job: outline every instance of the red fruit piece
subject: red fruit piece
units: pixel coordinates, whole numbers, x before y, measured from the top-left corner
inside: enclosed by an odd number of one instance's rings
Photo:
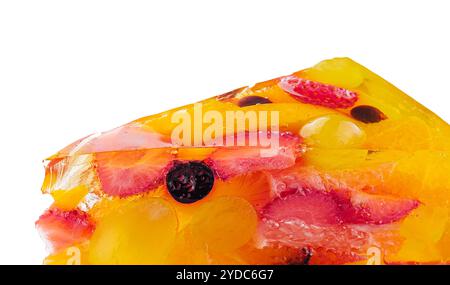
[[[266,207],[265,213],[276,220],[288,219],[290,218],[299,219],[306,223],[316,225],[345,224],[388,224],[400,220],[406,216],[420,204],[414,200],[394,198],[385,196],[352,192],[351,196],[347,197],[338,192],[329,192],[313,191],[306,194],[291,194],[282,199],[277,199]]]
[[[297,248],[310,247],[315,252],[320,252],[320,256],[313,254],[313,263],[339,264],[358,261],[363,258],[368,247],[381,244],[385,241],[396,242],[397,238],[394,228],[387,224],[403,218],[413,209],[418,206],[416,201],[362,194],[364,197],[354,195],[350,198],[338,192],[331,192],[315,191],[310,189],[302,192],[290,194],[282,198],[277,198],[261,210],[262,222],[259,229],[261,240],[266,243],[279,243]]]
[[[349,90],[331,85],[304,79],[291,75],[292,76],[287,76],[280,79],[279,85],[284,91],[288,93],[296,99],[304,103],[318,105],[331,108],[348,108],[353,106],[358,99],[357,93]]]
[[[391,197],[383,195],[375,195],[354,191],[351,194],[351,204],[354,208],[347,214],[349,214],[344,220],[348,223],[359,224],[363,223],[368,224],[389,224],[400,220],[407,216],[410,212],[419,206],[419,202],[415,200]]]
[[[282,169],[294,166],[296,158],[300,152],[300,145],[301,141],[299,137],[295,136],[290,133],[280,133],[278,141],[277,139],[278,146],[272,145],[273,151],[268,152],[268,155],[265,155],[260,151],[268,149],[260,145],[253,147],[228,147],[218,148],[206,161],[209,166],[214,170],[216,175],[222,179],[227,179],[234,176],[251,172],[265,170]]]
[[[123,197],[149,191],[157,187],[163,183],[164,173],[167,165],[171,162],[172,156],[167,150],[152,149],[150,150],[141,150],[122,152],[108,152],[95,154],[95,161],[98,175],[102,188],[103,192],[109,195]]]
[[[342,223],[339,213],[339,206],[334,200],[332,196],[325,193],[315,192],[309,195],[297,194],[292,194],[287,196],[283,199],[278,198],[264,208],[261,212],[262,222],[259,227],[260,238],[264,244],[279,244],[300,249],[306,247],[312,248],[313,254],[313,259],[315,259],[315,250],[322,249],[341,257],[336,263],[343,263],[356,261],[361,258],[358,251],[366,245],[371,236],[369,233],[350,225],[346,225]],[[326,261],[329,262],[328,253]]]
[[[95,163],[99,180],[105,193],[112,196],[124,197],[149,191],[163,184],[165,175],[168,169],[172,164],[173,157],[168,150],[162,149],[152,149],[148,150],[143,150],[116,152],[104,152],[95,154]],[[273,145],[273,153],[269,152],[272,156],[262,157],[263,151],[268,149],[260,145],[253,147],[220,147],[207,158],[205,162],[212,168],[217,176],[223,179],[253,171],[285,168],[294,165],[300,144],[300,139],[289,133],[284,133],[279,136],[278,145]],[[246,134],[247,140],[250,134]]]
[[[79,210],[64,211],[54,208],[50,208],[42,215],[36,223],[36,226],[42,238],[47,241],[49,250],[53,253],[73,245],[81,243],[89,239],[95,228],[94,223],[89,218],[87,214]]]
[[[300,219],[307,224],[316,225],[335,225],[341,223],[340,210],[332,195],[322,192],[316,191],[307,194],[309,195],[295,194],[288,195],[284,198],[277,198],[263,209],[264,217],[279,222],[292,219]]]
[[[405,217],[414,209],[418,207],[419,202],[411,199],[398,198],[384,195],[376,195],[363,192],[359,189],[362,185],[357,185],[354,188],[346,183],[336,183],[336,178],[341,176],[339,172],[335,173],[322,173],[310,167],[298,167],[284,170],[272,174],[272,192],[285,199],[291,201],[292,197],[298,197],[293,204],[299,204],[298,206],[292,205],[286,208],[291,208],[304,207],[302,203],[317,204],[317,207],[310,205],[307,208],[316,210],[315,216],[320,215],[320,211],[325,210],[320,208],[321,203],[325,205],[329,209],[333,209],[333,215],[336,217],[335,222],[350,224],[388,224],[400,220]],[[360,173],[354,173],[356,175],[365,176]],[[296,216],[305,219],[301,214]],[[364,184],[363,180],[358,182]],[[365,185],[369,188],[372,185]],[[289,210],[292,214],[294,210]],[[314,203],[319,200],[320,202]]]

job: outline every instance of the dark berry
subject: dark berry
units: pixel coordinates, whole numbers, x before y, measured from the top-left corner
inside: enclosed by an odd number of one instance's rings
[[[169,192],[176,201],[187,204],[196,202],[207,196],[212,189],[214,184],[214,175],[211,169],[203,162],[192,161],[190,162],[175,162],[173,167],[169,171],[166,177],[166,184]]]
[[[238,105],[239,107],[243,107],[255,105],[260,104],[269,104],[273,102],[268,99],[263,97],[257,96],[246,96],[248,97],[244,97],[239,100]]]
[[[351,111],[351,116],[355,119],[362,122],[367,123],[374,123],[378,122],[387,118],[385,114],[378,109],[372,106],[366,105],[359,105],[361,106],[354,107]]]

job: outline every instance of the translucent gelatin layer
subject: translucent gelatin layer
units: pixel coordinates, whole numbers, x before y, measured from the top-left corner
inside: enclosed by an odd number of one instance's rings
[[[236,90],[166,112],[139,119],[104,133],[91,135],[73,143],[46,160],[43,193],[51,195],[55,202],[35,223],[50,252],[44,264],[433,264],[450,262],[450,179],[450,128],[447,123],[383,79],[348,58],[338,58],[324,61],[313,67]]]

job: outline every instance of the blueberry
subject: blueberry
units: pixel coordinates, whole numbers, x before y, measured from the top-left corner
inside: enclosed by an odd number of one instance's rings
[[[378,122],[387,118],[385,114],[378,109],[372,106],[366,105],[363,105],[355,107],[351,110],[351,116],[355,119],[362,122],[367,123],[374,123]]]
[[[268,99],[263,97],[257,96],[246,96],[248,97],[244,97],[239,100],[238,105],[239,107],[243,107],[255,105],[260,104],[268,104],[273,102]]]
[[[212,189],[214,184],[214,176],[213,172],[205,163],[196,161],[186,162],[182,162],[176,161],[166,176],[166,183],[168,191],[175,200],[181,203],[189,204],[198,201],[207,196]]]

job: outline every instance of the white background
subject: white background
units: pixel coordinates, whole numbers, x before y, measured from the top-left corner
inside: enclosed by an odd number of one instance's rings
[[[44,247],[34,228],[34,221],[50,203],[50,199],[39,194],[44,172],[40,161],[73,141],[94,132],[109,129],[140,117],[222,93],[241,86],[283,75],[312,65],[323,59],[338,56],[348,56],[368,67],[396,85],[450,122],[450,82],[449,1],[316,1],[173,1],[169,0],[159,1],[24,1],[0,1],[0,152],[0,264],[39,264],[45,255]]]

